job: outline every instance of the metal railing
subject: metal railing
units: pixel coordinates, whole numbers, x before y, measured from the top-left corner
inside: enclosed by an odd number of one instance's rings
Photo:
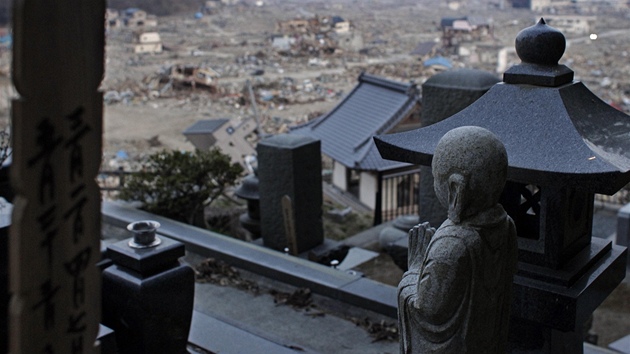
[[[613,195],[609,195],[595,194],[595,201],[601,203],[622,206],[630,202],[630,190],[623,188]]]
[[[420,171],[417,167],[413,169],[381,176],[379,192],[375,214],[375,224],[391,220],[401,215],[418,214],[418,203],[419,191]]]

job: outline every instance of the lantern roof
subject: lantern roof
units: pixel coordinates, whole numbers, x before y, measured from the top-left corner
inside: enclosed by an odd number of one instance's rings
[[[438,123],[411,131],[374,137],[382,158],[429,166],[437,143],[446,132],[457,127],[470,125],[483,127],[495,133],[506,147],[509,162],[508,179],[520,183],[562,187],[567,186],[599,193],[613,194],[630,181],[630,117],[607,104],[596,96],[581,83],[573,80],[573,71],[558,62],[564,52],[566,42],[562,33],[549,26],[542,20],[537,24],[521,31],[516,38],[516,50],[523,63],[510,68],[504,75],[503,82],[494,85],[486,94],[462,111]]]
[[[242,180],[242,184],[236,189],[234,193],[236,196],[246,200],[260,200],[259,187],[259,181],[257,175],[257,170],[256,172],[247,176]]]

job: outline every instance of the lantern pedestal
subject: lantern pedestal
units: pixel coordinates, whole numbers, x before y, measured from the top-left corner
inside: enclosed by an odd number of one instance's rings
[[[627,252],[626,248],[612,245],[610,241],[594,238],[590,244],[564,267],[554,271],[546,268],[519,262],[519,271],[514,280],[510,342],[513,348],[525,353],[529,351],[548,353],[582,353],[584,337],[589,328],[585,328],[593,312],[620,283],[625,278]]]

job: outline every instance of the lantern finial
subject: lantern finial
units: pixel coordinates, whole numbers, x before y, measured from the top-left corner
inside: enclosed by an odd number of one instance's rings
[[[555,66],[563,55],[566,47],[566,41],[564,35],[556,29],[547,25],[542,17],[537,24],[526,28],[520,31],[516,38],[515,43],[516,52],[521,60],[526,63],[548,66]]]
[[[572,82],[574,75],[573,71],[564,65],[559,65],[558,62],[563,55],[566,47],[566,40],[563,34],[558,30],[546,24],[545,20],[542,17],[537,24],[526,28],[520,31],[517,36],[515,42],[515,47],[517,54],[523,63],[512,67],[504,73],[503,82],[513,84],[527,84],[539,86],[556,87]]]

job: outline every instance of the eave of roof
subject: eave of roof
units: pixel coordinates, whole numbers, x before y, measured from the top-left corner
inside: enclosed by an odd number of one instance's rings
[[[184,135],[199,134],[207,134],[212,133],[217,130],[230,120],[224,117],[223,119],[199,120],[192,125],[185,129],[183,132]]]

